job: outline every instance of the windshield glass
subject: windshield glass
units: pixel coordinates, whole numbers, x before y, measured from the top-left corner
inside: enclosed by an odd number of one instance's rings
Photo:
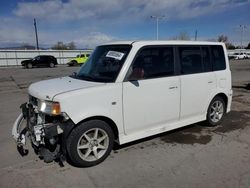
[[[116,79],[131,48],[131,45],[107,45],[103,46],[100,46],[95,49],[86,62],[80,69],[78,73],[73,76],[74,78],[91,81],[100,82],[114,82]]]
[[[32,59],[33,60],[39,60],[40,58],[40,56],[37,56]]]

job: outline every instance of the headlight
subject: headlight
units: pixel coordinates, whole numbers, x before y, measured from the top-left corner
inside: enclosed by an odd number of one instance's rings
[[[38,110],[44,113],[52,115],[60,115],[61,113],[60,107],[60,103],[59,102],[55,102],[47,101],[38,100]]]

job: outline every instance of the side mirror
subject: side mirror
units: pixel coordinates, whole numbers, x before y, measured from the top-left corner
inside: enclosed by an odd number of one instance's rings
[[[130,83],[137,87],[139,87],[139,81],[137,80],[128,80]]]

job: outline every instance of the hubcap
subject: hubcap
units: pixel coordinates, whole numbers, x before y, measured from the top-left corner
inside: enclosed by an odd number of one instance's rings
[[[83,160],[88,161],[94,161],[100,159],[106,152],[108,148],[109,142],[109,138],[107,134],[103,129],[98,128],[94,128],[85,132],[80,138],[77,145],[77,151],[79,155]]]
[[[224,112],[224,107],[222,102],[220,101],[214,101],[214,102],[211,107],[210,112],[210,117],[213,122],[216,123],[221,120],[222,117]]]

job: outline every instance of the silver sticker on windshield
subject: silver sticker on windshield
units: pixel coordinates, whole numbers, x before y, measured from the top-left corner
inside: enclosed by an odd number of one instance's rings
[[[124,53],[119,52],[115,51],[109,51],[106,55],[106,57],[115,58],[113,59],[121,60],[123,58],[124,54]]]

